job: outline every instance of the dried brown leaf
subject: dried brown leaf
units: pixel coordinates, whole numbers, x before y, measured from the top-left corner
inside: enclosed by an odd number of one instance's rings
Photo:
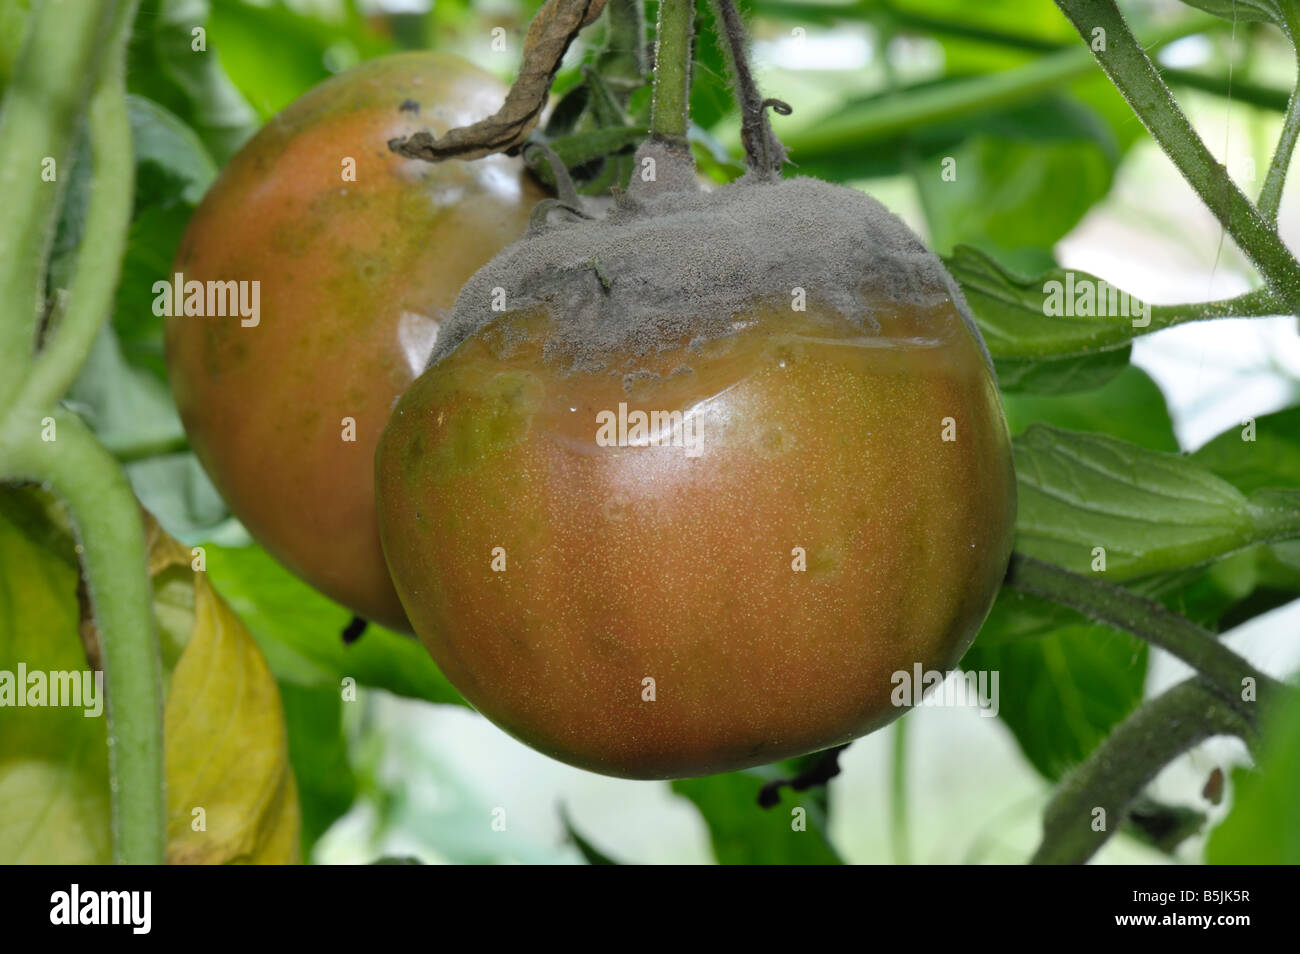
[[[390,140],[389,148],[401,155],[436,162],[451,158],[469,160],[512,149],[520,145],[536,126],[549,94],[555,75],[568,48],[581,29],[595,20],[603,10],[606,0],[548,0],[531,23],[525,42],[523,58],[518,78],[508,93],[500,110],[492,116],[471,125],[451,130],[440,139],[427,132],[419,132],[407,138]]]

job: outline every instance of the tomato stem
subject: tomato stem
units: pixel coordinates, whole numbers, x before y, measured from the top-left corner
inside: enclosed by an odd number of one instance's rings
[[[114,859],[124,864],[158,864],[164,860],[166,811],[164,798],[161,666],[140,508],[122,469],[78,416],[60,409],[51,413],[57,427],[55,440],[0,437],[0,449],[7,477],[40,480],[66,503],[82,549],[81,562],[99,636],[106,691]]]
[[[1042,841],[1032,858],[1033,864],[1082,864],[1095,854],[1119,827],[1142,792],[1163,767],[1199,743],[1217,735],[1234,735],[1251,745],[1256,741],[1257,725],[1223,700],[1205,677],[1193,677],[1161,694],[1135,711],[1062,782],[1045,811]]]
[[[688,0],[661,0],[657,27],[651,122],[650,126],[652,137],[680,151],[687,151],[692,46],[694,29],[694,5]]]
[[[60,198],[69,180],[75,127],[99,61],[103,34],[109,23],[112,4],[79,3],[54,7],[47,5],[34,9],[16,68],[7,89],[0,117],[0,238],[0,407],[8,408],[25,381],[45,284],[45,266],[57,219]]]
[[[764,99],[758,89],[747,56],[748,40],[743,22],[734,0],[712,0],[722,36],[725,40],[724,51],[732,75],[734,94],[742,115],[742,140],[746,152],[749,168],[765,179],[778,176],[786,157],[784,148],[772,129],[766,109],[771,108],[783,115],[790,115],[791,109],[789,105],[778,99]]]
[[[1258,200],[1258,208],[1268,223],[1276,227],[1284,184],[1300,133],[1300,4],[1282,4],[1281,9],[1285,25],[1284,30],[1296,53],[1297,69],[1297,80],[1288,102],[1282,130]]]
[[[0,187],[20,198],[0,213],[0,361],[0,378],[7,389],[0,401],[0,479],[37,481],[48,485],[67,504],[82,545],[82,568],[99,633],[107,696],[114,858],[132,864],[161,864],[165,851],[161,670],[140,509],[122,469],[79,417],[54,406],[78,374],[104,321],[109,317],[131,218],[134,169],[125,94],[125,50],[137,0],[102,0],[98,3],[38,5],[0,115]],[[84,101],[86,76],[94,80],[87,117],[93,157],[91,199],[67,311],[49,333],[41,350],[33,356],[36,304],[44,287],[50,244],[59,209],[59,184],[66,181],[72,138]],[[54,182],[36,181],[46,156],[56,160]]]
[[[1300,314],[1300,264],[1279,236],[1273,223],[1251,203],[1229,176],[1184,115],[1143,46],[1136,39],[1114,0],[1055,0],[1092,52],[1100,66],[1181,174],[1256,267],[1267,284],[1287,303],[1289,313]]]
[[[620,105],[625,107],[629,96],[644,84],[646,76],[646,21],[643,0],[609,0],[606,10],[607,32],[604,48],[597,60],[596,71],[620,100]]]
[[[1289,691],[1284,685],[1253,667],[1250,663],[1218,640],[1214,634],[1159,604],[1117,585],[1091,578],[1017,552],[1012,555],[1005,583],[1010,587],[1073,609],[1094,620],[1130,633],[1169,652],[1201,673],[1227,703],[1252,716],[1258,703],[1243,700],[1243,688],[1248,682],[1256,687],[1260,704]]]

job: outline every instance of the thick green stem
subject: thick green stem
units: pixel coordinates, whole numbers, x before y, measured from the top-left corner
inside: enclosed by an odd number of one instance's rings
[[[1218,163],[1183,114],[1142,46],[1138,43],[1113,0],[1055,0],[1088,45],[1093,43],[1095,29],[1104,30],[1104,49],[1096,49],[1095,58],[1171,161],[1258,269],[1267,284],[1287,303],[1289,313],[1300,314],[1300,264],[1282,241],[1273,225],[1253,206]]]
[[[1280,683],[1256,669],[1217,639],[1215,635],[1155,602],[1116,585],[1090,578],[1016,552],[1012,557],[1006,579],[1007,586],[1071,608],[1096,621],[1118,628],[1164,649],[1196,669],[1229,704],[1244,712],[1254,713],[1255,703],[1242,698],[1249,679],[1261,701],[1286,689]]]
[[[1087,48],[1074,47],[1042,57],[1023,67],[980,76],[954,83],[916,88],[842,110],[795,131],[783,131],[783,138],[793,160],[820,158],[852,146],[893,138],[909,131],[1030,101],[1094,73],[1097,65]],[[1195,16],[1186,18],[1151,35],[1150,43],[1158,44],[1199,32],[1216,24],[1215,18]]]
[[[689,0],[661,0],[657,28],[651,124],[652,137],[682,150],[687,148],[692,43],[695,7]]]
[[[1031,861],[1036,864],[1082,864],[1098,851],[1125,819],[1130,808],[1163,767],[1194,746],[1216,735],[1234,735],[1252,744],[1256,735],[1256,723],[1223,701],[1204,677],[1195,677],[1176,686],[1142,706],[1117,727],[1099,747],[1061,783],[1044,813],[1044,836]]]
[[[94,3],[83,0],[39,4],[33,11],[18,62],[5,94],[0,126],[0,317],[0,408],[7,408],[26,378],[24,371],[34,345],[36,321],[42,306],[45,264],[56,224],[59,201],[70,175],[71,153],[77,122],[98,65],[117,5],[116,0]]]
[[[142,523],[137,502],[120,467],[77,416],[51,408],[77,374],[110,307],[130,218],[133,171],[124,82],[125,47],[135,9],[135,0],[106,0],[96,5],[80,0],[42,5],[5,101],[0,140],[0,173],[6,186],[17,162],[17,193],[25,197],[0,215],[0,238],[8,255],[0,256],[0,323],[6,391],[0,428],[0,479],[40,481],[66,502],[81,543],[82,567],[99,633],[107,691],[114,857],[121,863],[154,864],[164,860],[165,822],[160,665]],[[41,354],[32,359],[33,291],[41,288],[58,204],[54,191],[30,194],[41,173],[29,150],[55,149],[65,159],[80,104],[68,79],[74,76],[96,80],[88,111],[92,153],[91,204],[67,310]],[[50,50],[43,34],[52,30],[57,39]],[[66,59],[76,49],[79,59]]]
[[[101,643],[106,689],[115,861],[128,864],[158,864],[164,859],[166,813],[163,781],[161,676],[143,529],[138,504],[122,470],[77,416],[54,411],[55,440],[42,441],[40,423],[10,416],[0,440],[0,462],[6,478],[42,481],[68,505],[82,548],[82,563]]]

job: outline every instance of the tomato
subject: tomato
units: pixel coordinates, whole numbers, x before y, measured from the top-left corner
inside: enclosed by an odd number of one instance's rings
[[[1011,547],[1016,495],[1009,440],[990,363],[942,267],[896,219],[856,205],[867,197],[826,185],[730,186],[707,198],[689,195],[662,215],[638,197],[604,225],[564,224],[533,257],[499,258],[466,285],[455,308],[478,309],[495,284],[511,307],[463,335],[447,330],[446,346],[398,403],[376,455],[380,528],[394,583],[416,631],[449,678],[481,713],[539,751],[586,769],[635,779],[694,776],[754,766],[849,741],[898,717],[898,676],[955,667],[980,626],[1003,577]],[[799,310],[778,296],[794,276],[829,290]],[[690,311],[728,281],[733,303],[699,319]],[[630,337],[609,331],[617,306],[643,317]],[[880,228],[864,234],[860,212],[880,217]],[[854,319],[832,301],[860,306],[866,318]],[[841,271],[817,270],[842,249]],[[843,276],[872,288],[850,296]],[[673,189],[690,180],[663,171]]]
[[[435,165],[397,157],[387,149],[388,140],[428,128],[437,135],[491,114],[506,92],[495,79],[453,56],[422,51],[371,61],[320,84],[268,123],[231,161],[199,205],[177,253],[174,269],[185,281],[258,282],[258,318],[182,316],[167,318],[166,349],[171,385],[190,443],[229,506],[258,541],[300,577],[365,618],[403,629],[407,624],[383,560],[376,525],[373,485],[374,447],[395,400],[422,369],[444,313],[467,277],[524,231],[532,204],[544,196],[518,160],[499,156],[470,163],[451,161]]]

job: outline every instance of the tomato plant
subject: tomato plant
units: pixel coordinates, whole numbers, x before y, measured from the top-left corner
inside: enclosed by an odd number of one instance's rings
[[[1300,6],[1293,0],[767,3],[659,1],[573,0],[409,4],[223,0],[0,1],[0,853],[4,861],[194,863],[374,860],[398,843],[422,860],[788,863],[947,861],[1295,863],[1300,836],[1294,615],[1300,607],[1300,344],[1295,190],[1286,187],[1300,128]]]

